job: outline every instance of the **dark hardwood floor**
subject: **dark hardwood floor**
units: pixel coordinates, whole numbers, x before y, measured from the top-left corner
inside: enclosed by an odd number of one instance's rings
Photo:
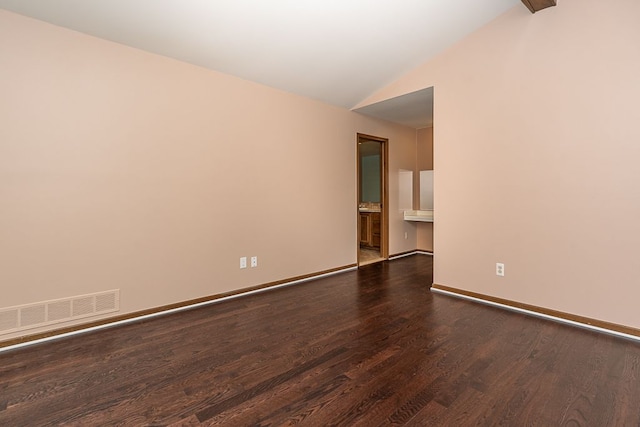
[[[203,425],[254,426],[309,425],[371,426],[386,425],[443,426],[640,426],[640,344],[621,339],[431,293],[432,257],[413,256],[310,282],[257,294],[155,319],[16,350],[0,353],[0,426],[84,425]]]

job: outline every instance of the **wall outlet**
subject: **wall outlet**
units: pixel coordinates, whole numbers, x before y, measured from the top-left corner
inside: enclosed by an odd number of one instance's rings
[[[247,267],[247,257],[241,257],[240,260],[240,269],[248,268]]]
[[[257,267],[258,263],[258,257],[256,256],[252,256],[251,259],[251,267]]]
[[[404,238],[407,239],[408,239],[408,234],[406,231],[404,234]]]
[[[504,263],[496,263],[496,275],[499,276],[504,277],[505,275],[505,267]]]

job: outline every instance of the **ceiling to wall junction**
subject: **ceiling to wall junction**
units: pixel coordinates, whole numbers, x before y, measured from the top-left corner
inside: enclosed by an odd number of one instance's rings
[[[373,2],[369,0],[270,0],[47,0],[0,0],[1,8],[88,34],[225,73],[338,106],[350,108],[512,7],[523,7],[519,0],[401,0],[390,2]],[[396,108],[408,111],[401,101],[414,102],[418,95],[393,101]],[[380,105],[360,112],[380,117],[384,109]],[[399,113],[395,112],[388,120],[398,120]],[[408,117],[399,117],[406,122]]]

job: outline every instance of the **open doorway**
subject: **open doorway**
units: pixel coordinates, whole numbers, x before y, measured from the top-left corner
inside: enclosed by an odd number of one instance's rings
[[[388,256],[388,205],[387,201],[388,195],[388,170],[387,166],[388,150],[388,139],[361,134],[357,134],[357,141],[358,211],[358,265],[361,266],[386,260]]]

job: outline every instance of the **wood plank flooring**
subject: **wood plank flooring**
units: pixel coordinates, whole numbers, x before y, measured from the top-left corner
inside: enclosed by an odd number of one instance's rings
[[[433,258],[419,255],[363,267],[359,270],[245,297],[147,321],[26,348],[0,353],[0,426],[42,426],[49,425],[94,426],[114,425],[335,426],[640,426],[640,344],[429,292]]]

